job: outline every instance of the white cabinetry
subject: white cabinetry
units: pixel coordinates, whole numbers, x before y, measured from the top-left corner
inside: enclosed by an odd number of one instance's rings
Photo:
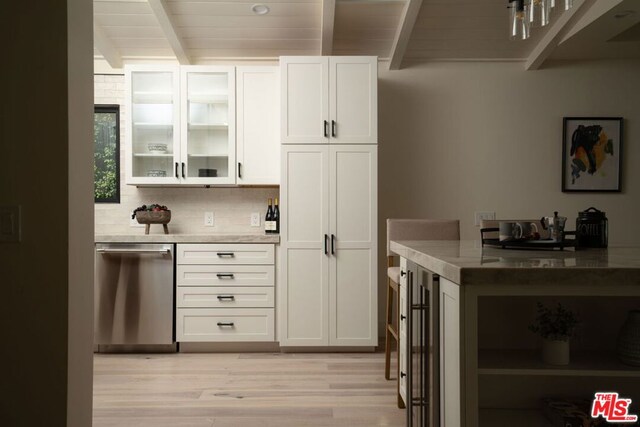
[[[178,342],[212,342],[275,341],[275,318],[274,301],[275,277],[274,246],[269,244],[178,244],[176,282],[177,286],[176,309],[176,338]]]
[[[278,112],[279,108],[278,67],[193,66],[127,65],[125,69],[127,94],[126,99],[126,184],[134,185],[277,185],[279,181],[279,159]],[[236,90],[240,99],[236,104]]]
[[[175,66],[160,66],[138,65],[125,67],[125,75],[127,91],[125,102],[126,121],[128,132],[126,132],[126,178],[128,184],[179,184],[178,165],[181,161],[180,138],[179,68]]]
[[[406,406],[407,398],[407,374],[408,370],[407,363],[407,316],[407,296],[407,260],[404,258],[400,258],[400,269],[401,273],[399,281],[399,322],[398,327],[399,365],[399,392]]]
[[[235,67],[185,66],[181,68],[181,152],[180,176],[183,184],[235,184],[235,178]]]
[[[281,57],[281,130],[283,143],[298,144],[340,143],[349,144],[377,144],[377,58],[362,56],[338,56],[334,57]]]
[[[376,265],[377,225],[377,147],[373,145],[350,145],[338,146],[316,145],[283,145],[282,168],[282,243],[283,249],[281,291],[279,307],[281,333],[280,344],[284,346],[377,346],[377,269]]]
[[[461,323],[460,286],[442,277],[440,281],[439,303],[440,337],[440,426],[461,426],[461,371],[460,367],[461,337]]]
[[[243,66],[236,69],[237,99],[237,183],[243,185],[276,185],[280,183],[279,98],[279,66]]]

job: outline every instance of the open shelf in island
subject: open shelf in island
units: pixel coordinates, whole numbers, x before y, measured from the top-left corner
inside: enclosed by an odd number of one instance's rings
[[[640,377],[640,367],[626,365],[617,360],[616,355],[610,352],[580,350],[572,352],[570,364],[565,366],[558,366],[546,364],[542,361],[541,350],[535,349],[500,349],[496,350],[478,350],[478,374],[483,375],[540,375],[569,376]]]

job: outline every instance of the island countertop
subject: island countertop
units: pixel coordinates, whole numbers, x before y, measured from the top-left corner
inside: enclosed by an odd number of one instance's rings
[[[276,234],[271,235],[267,234],[229,234],[220,233],[216,234],[151,234],[147,235],[143,234],[115,235],[96,235],[94,239],[95,243],[265,243],[278,244],[280,240],[280,236]]]
[[[640,246],[626,247],[611,246],[607,249],[560,250],[513,250],[489,247],[483,248],[480,241],[392,241],[389,246],[392,252],[460,285],[472,285],[533,284],[537,285],[558,283],[582,285],[605,285],[614,281],[640,287]]]

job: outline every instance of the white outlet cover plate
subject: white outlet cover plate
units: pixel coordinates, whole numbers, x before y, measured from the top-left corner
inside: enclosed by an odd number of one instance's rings
[[[252,227],[260,227],[260,220],[261,216],[260,213],[252,213],[251,216],[251,221],[250,223]]]
[[[204,215],[204,225],[206,226],[213,227],[214,225],[214,216],[213,212],[205,212]]]
[[[495,220],[496,218],[496,214],[495,212],[487,211],[481,211],[479,212],[475,212],[474,221],[475,226],[480,226],[482,220]]]

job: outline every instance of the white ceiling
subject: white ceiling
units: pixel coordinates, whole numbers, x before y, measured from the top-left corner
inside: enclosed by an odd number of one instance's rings
[[[221,0],[94,0],[94,22],[96,37],[96,60],[105,56],[110,63],[118,64],[143,60],[180,58],[181,62],[198,63],[219,59],[274,59],[281,55],[316,55],[322,52],[323,28],[323,6],[335,4],[332,38],[333,42],[331,53],[338,55],[376,55],[383,59],[399,56],[407,62],[425,62],[444,59],[463,60],[527,60],[549,44],[547,33],[557,36],[549,56],[558,59],[613,58],[625,57],[640,58],[640,30],[631,28],[640,21],[640,0],[596,0],[576,0],[576,4],[584,4],[568,22],[562,23],[562,14],[567,12],[554,11],[551,26],[532,30],[532,38],[526,41],[510,41],[507,35],[508,21],[507,0],[263,0],[270,9],[269,15],[256,16],[250,7],[260,1]],[[630,10],[637,13],[620,18],[615,16]],[[405,44],[400,33],[403,26],[407,35]],[[418,15],[411,16],[411,2]]]

